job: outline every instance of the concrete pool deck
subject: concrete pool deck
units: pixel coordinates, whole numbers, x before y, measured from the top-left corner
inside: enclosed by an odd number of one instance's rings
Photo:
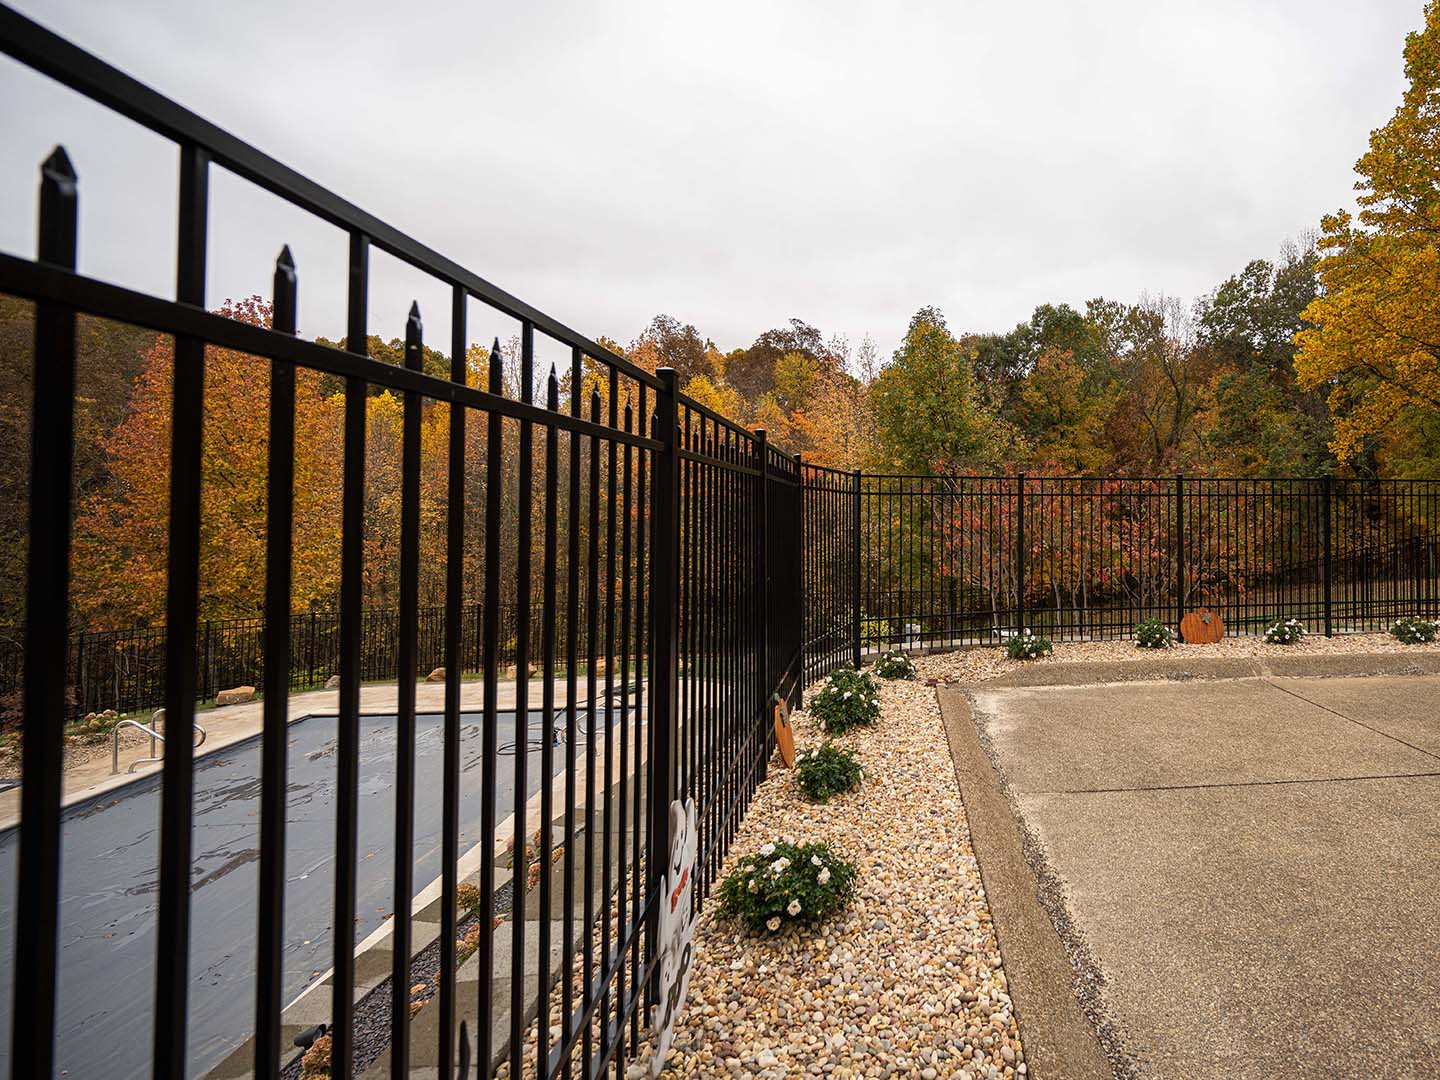
[[[62,805],[69,806],[155,774],[162,767],[158,764],[144,765],[131,774],[125,771],[130,763],[149,754],[149,739],[131,728],[121,736],[120,774],[112,774],[110,737],[79,752],[67,746]],[[197,750],[199,758],[260,734],[263,726],[263,701],[258,697],[250,703],[206,709],[195,718],[207,732],[206,742]],[[339,709],[339,690],[317,690],[291,694],[288,700],[288,723],[313,715],[336,715]],[[360,696],[360,713],[395,715],[398,702],[397,684],[362,685]],[[418,713],[441,713],[444,708],[445,683],[416,682],[416,709]],[[0,831],[12,827],[19,822],[21,789],[18,785],[0,793]],[[483,706],[484,680],[470,679],[461,683],[460,706],[462,712],[479,712]],[[496,684],[499,710],[514,709],[517,684],[513,679]],[[530,710],[539,709],[542,683],[538,675],[530,680]],[[555,700],[558,708],[567,700],[563,677],[556,683]],[[578,683],[582,694],[587,684],[582,674]],[[598,678],[603,693],[604,672]]]
[[[941,689],[940,697],[1028,1051],[1052,1040],[1060,1053],[1093,1039],[1055,992],[1058,979],[1085,1005],[1118,1074],[1168,1078],[1433,1076],[1440,1051],[1440,679],[1433,675],[1332,678],[1270,675],[1207,681]],[[1047,1077],[1100,1075],[1092,1058],[1036,1074]],[[984,814],[999,799],[1015,814]]]

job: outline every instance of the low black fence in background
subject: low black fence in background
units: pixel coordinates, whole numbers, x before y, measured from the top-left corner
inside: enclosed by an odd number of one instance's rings
[[[67,712],[71,717],[108,709],[130,712],[154,709],[165,704],[165,627],[139,627],[130,629],[83,632],[71,636],[67,654]],[[246,685],[259,686],[263,678],[266,622],[258,617],[200,621],[195,643],[197,702],[208,702],[222,690]],[[293,615],[290,624],[289,690],[298,692],[322,687],[340,671],[341,615],[332,610]],[[365,683],[399,678],[400,612],[368,609],[361,614],[360,677]],[[427,607],[418,612],[413,675],[421,678],[445,664],[447,613],[443,607]],[[477,675],[483,668],[483,603],[476,601],[462,604],[459,650],[463,675]],[[0,639],[0,700],[17,702],[24,656],[21,642],[13,632]],[[518,653],[519,614],[513,605],[501,605],[499,659],[502,668],[514,667]],[[543,643],[543,609],[532,604],[528,621],[530,656],[539,656]],[[580,655],[587,654],[586,617],[582,606],[575,627]],[[555,630],[562,639],[570,633],[562,612]]]
[[[1400,616],[1440,617],[1440,480],[1130,478],[901,476],[848,474],[806,467],[806,668],[814,673],[887,647],[937,648],[999,643],[1023,627],[1058,640],[1080,641],[1128,638],[1142,619],[1155,618],[1175,627],[1185,612],[1203,606],[1219,613],[1231,634],[1258,634],[1278,618],[1298,617],[1312,633],[1331,634],[1384,631]]]

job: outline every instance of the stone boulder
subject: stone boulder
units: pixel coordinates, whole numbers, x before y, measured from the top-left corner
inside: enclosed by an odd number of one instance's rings
[[[341,680],[338,674],[334,674],[328,679],[324,685],[324,689],[329,690],[335,690],[339,688]]]
[[[425,682],[430,683],[443,683],[445,680],[445,671],[444,667],[436,667],[425,677]]]
[[[220,691],[216,696],[216,706],[226,706],[247,703],[255,700],[257,692],[255,686],[242,686]]]

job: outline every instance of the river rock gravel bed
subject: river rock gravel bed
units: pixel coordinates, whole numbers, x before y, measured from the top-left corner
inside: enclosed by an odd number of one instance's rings
[[[777,837],[827,841],[859,868],[856,899],[850,908],[826,923],[757,938],[735,920],[717,918],[712,896],[697,925],[695,965],[686,1006],[664,1077],[732,1076],[745,1080],[814,1077],[1010,1078],[1027,1074],[1024,1055],[933,689],[918,680],[881,683],[880,723],[836,741],[856,749],[868,776],[862,788],[820,805],[807,803],[777,756],[731,847],[726,869],[740,856]],[[821,742],[818,726],[801,711],[794,718],[797,747]],[[627,1076],[648,1076],[648,1046],[644,1044]]]
[[[1179,644],[1167,650],[1142,650],[1130,639],[1083,642],[1057,642],[1051,655],[1027,661],[1010,659],[1003,648],[990,646],[971,647],[914,658],[921,679],[942,683],[974,683],[998,678],[1024,666],[1153,659],[1161,657],[1246,659],[1303,655],[1440,652],[1440,642],[1405,646],[1385,632],[1333,636],[1309,635],[1292,645],[1268,644],[1259,636],[1231,636],[1213,644]]]

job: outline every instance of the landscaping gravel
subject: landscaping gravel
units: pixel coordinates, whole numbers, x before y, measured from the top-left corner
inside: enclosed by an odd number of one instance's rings
[[[1310,635],[1289,646],[1268,644],[1259,636],[1232,636],[1213,644],[1179,644],[1167,650],[1140,649],[1132,639],[1086,642],[1056,642],[1053,654],[1029,661],[1011,660],[1001,647],[975,647],[915,658],[920,679],[943,683],[972,683],[997,678],[1024,666],[1153,659],[1158,657],[1213,658],[1234,659],[1329,654],[1440,652],[1440,642],[1404,646],[1386,632],[1336,636]]]
[[[696,930],[696,960],[686,1007],[665,1076],[727,1076],[755,1080],[800,1076],[863,1077],[1016,1077],[1028,1071],[933,689],[919,681],[881,683],[881,722],[836,741],[856,749],[869,777],[862,788],[818,806],[801,799],[791,773],[775,762],[745,818],[726,865],[774,837],[828,841],[860,870],[854,906],[827,923],[759,937],[747,933],[738,921],[717,918],[713,899],[707,903]],[[797,747],[822,741],[816,725],[801,711],[794,721]],[[647,1044],[627,1075],[648,1075]]]

